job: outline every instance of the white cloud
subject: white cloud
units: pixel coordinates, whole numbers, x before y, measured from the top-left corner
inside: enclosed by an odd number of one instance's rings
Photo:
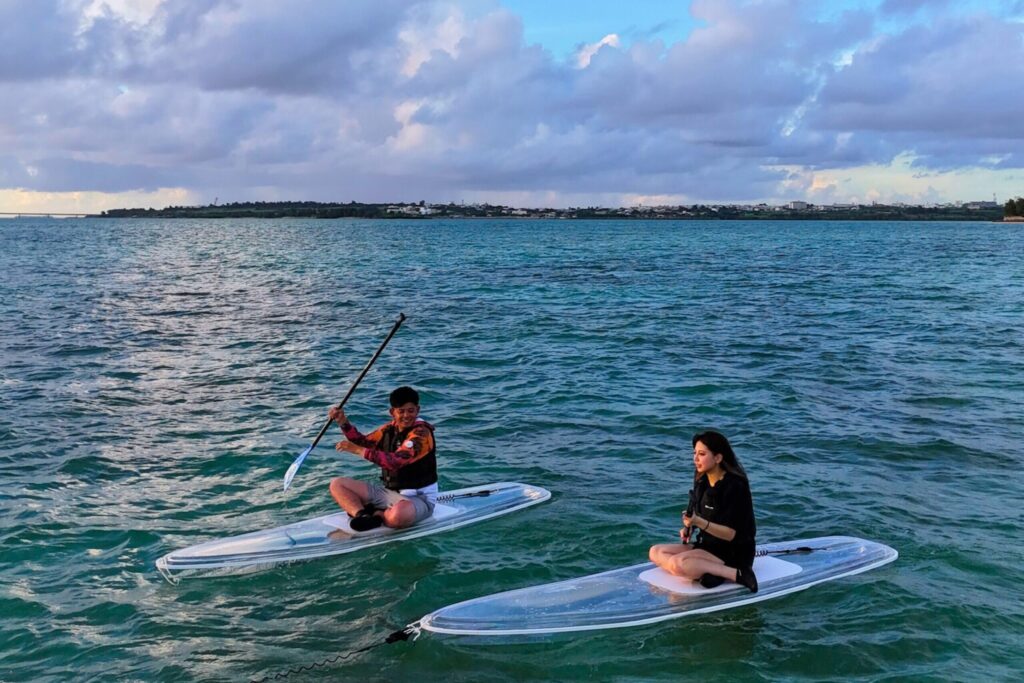
[[[160,208],[173,205],[181,206],[197,204],[197,196],[191,191],[184,188],[162,188],[151,192],[104,193],[100,192],[40,192],[14,189],[12,190],[0,189],[0,205],[6,213],[71,213],[94,214],[114,208]]]
[[[452,6],[445,8],[433,6],[427,8],[430,12],[423,12],[416,20],[404,26],[398,33],[399,40],[404,48],[406,56],[400,70],[405,77],[413,77],[421,66],[430,59],[433,52],[439,50],[454,58],[458,58],[458,47],[466,32],[466,20],[459,6]]]
[[[622,206],[675,206],[692,204],[693,200],[684,195],[674,194],[649,195],[633,194],[628,194],[623,196],[621,201],[618,204]]]
[[[616,34],[608,34],[596,43],[584,45],[579,49],[576,55],[577,68],[584,68],[589,65],[592,58],[603,46],[609,46],[615,48],[620,47],[620,37]]]
[[[154,17],[163,0],[92,0],[82,10],[83,18],[90,22],[109,13],[122,18],[127,21],[137,24],[145,24]]]
[[[1024,172],[1006,175],[986,168],[972,167],[921,174],[915,170],[915,160],[912,154],[901,154],[889,163],[867,165],[849,168],[808,171],[801,169],[790,169],[799,183],[806,187],[805,197],[811,202],[825,204],[838,202],[885,203],[903,202],[910,203],[938,203],[959,200],[991,200],[994,193],[999,200],[1018,195],[1024,179]]]

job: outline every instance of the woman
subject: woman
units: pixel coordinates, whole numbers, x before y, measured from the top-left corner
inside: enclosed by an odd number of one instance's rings
[[[758,590],[757,580],[752,570],[755,548],[756,527],[748,478],[725,436],[715,431],[706,431],[693,436],[694,485],[689,506],[683,516],[684,527],[680,532],[683,544],[660,544],[652,546],[648,557],[661,568],[674,575],[698,581],[704,586],[710,588],[729,580],[747,587],[752,593]],[[688,542],[691,530],[697,530],[696,542]]]

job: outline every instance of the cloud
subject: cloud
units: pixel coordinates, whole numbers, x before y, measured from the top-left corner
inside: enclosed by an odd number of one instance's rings
[[[0,204],[7,213],[67,213],[96,214],[110,208],[110,193],[77,191],[71,192],[40,192],[21,190],[0,190]],[[182,188],[161,188],[151,192],[127,192],[116,195],[121,201],[119,206],[125,208],[135,208],[196,205],[198,201],[194,194]]]
[[[384,78],[382,85],[393,81],[397,59],[391,51],[404,18],[406,3],[399,0],[348,0],[342,3],[319,0],[293,0],[287,4],[269,0],[249,0],[244,3],[212,3],[199,15],[186,3],[164,3],[154,20],[159,32],[155,48],[144,55],[145,61],[136,74],[149,78],[160,75],[170,80],[188,82],[210,90],[235,90],[254,89],[267,93],[319,93],[340,96],[368,87],[367,78]]]
[[[620,46],[620,39],[618,35],[613,33],[605,36],[599,41],[593,44],[581,46],[576,55],[576,60],[578,68],[584,68],[588,66],[592,58],[603,46],[607,45],[616,48]]]
[[[291,4],[268,0],[127,3],[123,0],[13,0],[0,5],[0,186],[31,192],[69,192],[150,193],[173,187],[205,200],[286,198],[387,201],[399,198],[445,201],[474,197],[524,197],[585,204],[584,198],[683,197],[704,202],[799,198],[853,192],[842,178],[873,177],[889,166],[915,173],[989,167],[988,182],[1010,182],[1008,172],[1021,167],[1019,111],[1024,110],[1024,34],[1009,5],[957,14],[955,5],[886,0],[877,12],[847,11],[822,18],[819,4],[805,0],[695,0],[690,7],[697,26],[684,40],[666,45],[625,26],[563,61],[525,40],[522,20],[493,0],[299,0]],[[920,191],[917,181],[893,173],[886,179]],[[956,192],[952,185],[933,184],[936,191]]]
[[[74,48],[80,17],[73,12],[67,11],[59,0],[10,0],[0,4],[0,81],[26,81],[51,77],[66,74],[75,68],[79,51]]]
[[[896,14],[898,15],[911,14],[923,9],[940,9],[944,7],[948,4],[948,0],[884,0],[880,7],[881,11],[886,14]]]
[[[850,65],[837,71],[821,91],[811,125],[822,130],[854,131],[858,140],[885,140],[889,148],[916,152],[917,163],[938,169],[952,169],[969,161],[979,165],[994,153],[1009,152],[1002,164],[1024,166],[1024,158],[1015,153],[1024,137],[1024,127],[1020,122],[1024,96],[1014,84],[1024,81],[1024,30],[1023,25],[980,15],[958,20],[947,19],[927,26],[914,26],[855,52]]]
[[[69,192],[82,191],[105,192],[119,192],[131,190],[152,190],[167,185],[169,172],[165,169],[150,166],[98,163],[62,158],[42,158],[27,164],[8,159],[1,165],[3,177],[10,187],[47,192]]]

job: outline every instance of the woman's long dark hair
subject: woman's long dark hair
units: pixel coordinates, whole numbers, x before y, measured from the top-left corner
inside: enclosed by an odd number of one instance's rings
[[[719,432],[708,430],[694,435],[692,441],[694,447],[698,441],[702,443],[714,454],[719,454],[723,455],[722,467],[728,472],[746,479],[748,478],[744,469],[738,460],[727,438]],[[699,478],[696,471],[693,479]]]

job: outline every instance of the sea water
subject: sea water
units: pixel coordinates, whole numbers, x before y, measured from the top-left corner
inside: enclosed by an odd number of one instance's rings
[[[1024,530],[1024,228],[990,223],[177,220],[77,219],[0,222],[0,681],[219,681],[257,679],[355,652],[438,607],[480,595],[593,573],[645,560],[649,544],[674,540],[692,471],[690,436],[709,427],[728,434],[752,481],[760,542],[839,534],[867,537],[898,549],[900,560],[878,570],[749,607],[650,626],[528,642],[465,642],[430,636],[352,654],[314,672],[313,679],[374,681],[657,680],[1017,680],[1024,669]],[[373,466],[331,448],[341,436],[333,428],[284,493],[281,480],[403,311],[409,317],[347,405],[354,423],[368,430],[387,420],[387,393],[402,383],[420,389],[424,417],[437,425],[441,486],[452,488],[505,480],[538,484],[555,494],[545,505],[446,534],[247,576],[167,584],[153,562],[171,549],[332,512],[327,484],[333,476],[375,477]]]

